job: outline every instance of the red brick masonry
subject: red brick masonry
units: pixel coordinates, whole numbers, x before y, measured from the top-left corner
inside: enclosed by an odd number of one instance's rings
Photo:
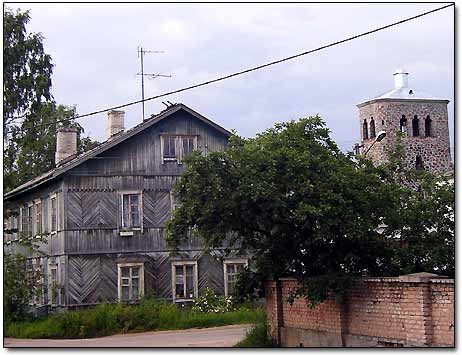
[[[454,347],[454,280],[426,273],[417,273],[398,277],[376,278],[363,278],[358,281],[341,305],[331,298],[313,309],[308,308],[305,299],[296,299],[292,306],[287,303],[287,298],[291,290],[298,284],[294,279],[283,279],[277,283],[273,281],[266,282],[266,306],[270,336],[281,346],[294,347],[364,347],[379,346],[402,347],[415,346],[424,347],[431,346]]]

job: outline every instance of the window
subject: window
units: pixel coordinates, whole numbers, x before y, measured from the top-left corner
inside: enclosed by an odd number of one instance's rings
[[[173,297],[173,301],[183,301],[192,300],[198,295],[197,268],[197,261],[181,261],[177,262],[172,262],[172,281]]]
[[[167,136],[165,137],[164,150],[164,160],[173,159],[171,160],[176,160],[177,156],[175,147],[176,145],[176,137],[174,136]]]
[[[365,140],[369,138],[368,135],[368,126],[366,120],[367,119],[364,119],[363,126],[363,140]]]
[[[197,136],[190,135],[163,135],[161,138],[162,164],[169,161],[176,161],[179,165],[184,158],[189,156],[193,150],[197,149]]]
[[[375,122],[373,118],[371,116],[370,127],[370,138],[375,138],[376,135],[375,130]]]
[[[179,204],[179,202],[177,198],[171,190],[170,192],[170,197],[171,207],[171,211],[173,211],[178,208]]]
[[[28,234],[27,217],[27,208],[23,207],[20,209],[21,219],[21,231],[23,235],[27,235]]]
[[[224,268],[224,275],[225,295],[227,296],[233,294],[234,285],[238,273],[242,271],[248,264],[247,259],[232,259],[230,260],[225,260],[223,264]]]
[[[36,219],[36,226],[35,233],[36,235],[40,235],[42,232],[42,208],[41,201],[37,201],[35,205]]]
[[[134,193],[122,193],[122,227],[130,229],[131,228],[141,228],[141,194],[138,192]]]
[[[407,135],[407,120],[404,114],[400,120],[400,132],[405,133],[403,134]]]
[[[55,264],[49,266],[49,285],[48,294],[49,302],[53,305],[57,305],[59,302],[59,293],[60,293],[58,281],[58,266],[59,265]]]
[[[52,233],[57,231],[57,202],[56,195],[50,198],[50,230]]]
[[[34,217],[33,210],[33,205],[31,204],[29,204],[27,210],[27,214],[28,220],[27,218],[28,230],[28,234],[30,237],[33,233],[33,215]]]
[[[122,263],[118,265],[118,297],[120,302],[134,301],[139,300],[144,294],[144,263]]]
[[[413,136],[416,137],[420,136],[419,135],[419,121],[417,116],[414,116],[413,120],[412,121]]]
[[[415,166],[416,170],[422,170],[426,169],[424,167],[423,160],[421,156],[417,155],[416,158]]]
[[[184,157],[188,157],[192,152],[195,148],[195,137],[182,137],[183,149],[183,155]]]
[[[425,137],[431,137],[431,121],[430,116],[427,116],[425,120]]]

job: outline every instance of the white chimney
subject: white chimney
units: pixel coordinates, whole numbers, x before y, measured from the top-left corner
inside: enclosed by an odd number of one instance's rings
[[[395,87],[396,89],[400,88],[404,88],[408,87],[408,75],[410,74],[403,69],[397,69],[393,75],[394,75]]]
[[[55,165],[58,166],[62,161],[71,156],[77,154],[77,135],[78,131],[77,128],[62,127],[57,130],[57,136],[55,158]]]
[[[108,112],[107,118],[107,127],[106,132],[107,130],[108,139],[120,132],[124,132],[124,118],[125,112],[123,111],[117,111],[113,110]]]

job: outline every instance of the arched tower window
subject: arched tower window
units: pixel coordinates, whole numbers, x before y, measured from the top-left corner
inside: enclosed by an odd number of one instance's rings
[[[415,115],[412,121],[412,128],[414,138],[419,136],[419,120],[417,116],[418,115]]]
[[[425,120],[425,135],[426,137],[430,137],[431,135],[431,121],[430,116],[427,116]]]
[[[370,138],[375,138],[376,134],[375,129],[375,122],[373,118],[371,116],[370,127]]]
[[[422,157],[419,155],[416,156],[415,166],[416,170],[424,170],[424,166]]]
[[[404,114],[400,120],[400,132],[405,133],[403,134],[407,135],[407,120]]]
[[[363,126],[363,140],[365,140],[369,138],[368,133],[368,127],[366,119],[364,119]]]

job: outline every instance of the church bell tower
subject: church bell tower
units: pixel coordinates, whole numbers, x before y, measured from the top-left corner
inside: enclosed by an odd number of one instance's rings
[[[363,147],[363,153],[367,151],[367,156],[376,164],[383,163],[387,158],[386,147],[392,148],[396,141],[397,133],[402,132],[402,140],[405,156],[405,163],[409,168],[422,169],[438,174],[445,173],[452,169],[450,150],[448,120],[448,113],[447,106],[450,100],[440,99],[414,89],[409,86],[408,81],[409,74],[406,70],[398,69],[394,74],[394,89],[374,98],[358,104],[361,136],[361,143]],[[382,132],[381,137],[377,137],[379,132]]]

